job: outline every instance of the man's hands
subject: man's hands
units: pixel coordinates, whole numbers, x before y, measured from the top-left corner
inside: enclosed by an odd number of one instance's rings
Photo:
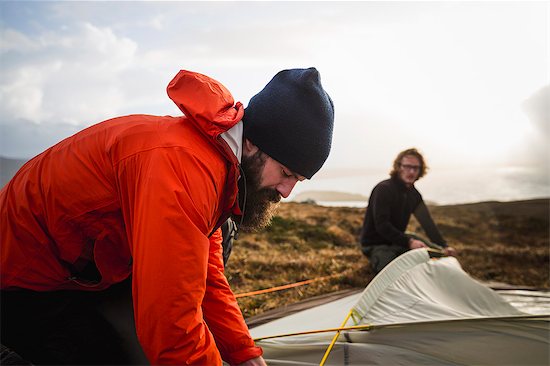
[[[416,249],[428,247],[425,243],[419,240],[412,238],[409,241],[409,248],[412,249]]]
[[[419,240],[412,238],[410,238],[409,243],[409,248],[411,249],[428,248],[428,246],[423,242]],[[446,247],[442,248],[445,255],[450,256],[456,256],[457,252],[455,248],[448,246],[450,247]]]
[[[244,362],[238,365],[239,366],[267,366],[267,365],[262,357],[260,356],[261,357],[257,357]]]
[[[450,256],[456,256],[457,254],[457,250],[452,247],[445,247],[444,250],[445,255]]]

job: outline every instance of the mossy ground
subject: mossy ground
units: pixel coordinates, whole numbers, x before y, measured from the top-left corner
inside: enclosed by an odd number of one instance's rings
[[[358,240],[365,208],[324,207],[312,204],[282,203],[279,208],[271,226],[258,233],[249,234],[241,233],[239,238],[234,244],[233,252],[226,269],[226,274],[235,294],[277,286],[320,277],[332,276],[306,285],[282,291],[237,299],[246,318],[247,317],[313,296],[351,288],[364,288],[373,276],[368,265],[368,260],[360,252]],[[550,264],[549,217],[550,199],[510,202],[488,202],[462,205],[442,206],[430,206],[432,216],[448,242],[459,251],[458,259],[466,272],[479,280],[502,282],[514,285],[550,288],[549,268]],[[407,230],[424,235],[413,216]]]

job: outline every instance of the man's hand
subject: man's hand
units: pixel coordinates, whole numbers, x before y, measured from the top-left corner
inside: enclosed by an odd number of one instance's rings
[[[444,250],[445,255],[450,256],[455,256],[457,255],[457,251],[452,247],[445,247]]]
[[[415,249],[424,248],[428,246],[423,242],[419,240],[411,238],[409,241],[409,248],[411,249]]]
[[[267,365],[262,357],[260,356],[261,357],[257,357],[244,362],[244,363],[239,364],[238,366],[267,366]]]

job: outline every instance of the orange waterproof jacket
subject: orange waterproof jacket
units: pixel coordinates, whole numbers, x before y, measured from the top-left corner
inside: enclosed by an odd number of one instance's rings
[[[133,300],[138,338],[151,364],[183,364],[220,365],[221,357],[233,365],[261,355],[261,348],[255,347],[234,296],[223,273],[223,266],[220,229],[210,236],[231,211],[240,213],[237,203],[238,160],[220,135],[242,119],[243,108],[220,83],[203,75],[181,70],[168,86],[168,94],[184,113],[185,117],[134,115],[112,119],[92,126],[66,139],[29,161],[0,192],[1,289],[23,288],[40,291],[67,289],[100,290],[123,280],[133,273]],[[81,264],[93,259],[102,279],[95,284],[77,278]]]

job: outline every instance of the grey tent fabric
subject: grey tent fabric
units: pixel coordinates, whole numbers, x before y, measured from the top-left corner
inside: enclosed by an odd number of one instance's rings
[[[259,338],[301,332],[338,328],[351,311],[351,316],[345,326],[363,326],[362,330],[343,330],[327,360],[327,365],[543,365],[549,364],[550,337],[550,312],[536,315],[519,310],[494,291],[473,279],[464,272],[455,258],[430,259],[427,250],[419,249],[404,254],[395,260],[376,276],[363,292],[359,293],[276,320],[251,329],[252,337]],[[264,357],[270,365],[318,365],[336,332],[331,331],[257,340],[257,344],[264,348]]]

